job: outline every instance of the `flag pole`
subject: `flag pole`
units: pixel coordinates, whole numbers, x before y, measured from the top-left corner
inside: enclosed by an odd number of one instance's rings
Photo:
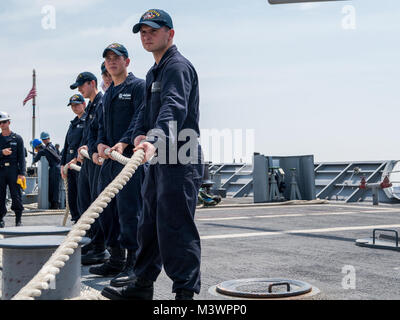
[[[35,124],[36,118],[35,114],[36,100],[36,95],[34,95],[33,100],[33,109],[32,126],[32,142],[35,138],[36,132]],[[33,88],[36,88],[36,73],[34,68],[33,71]]]
[[[36,117],[35,113],[36,101],[36,93],[33,97],[32,103],[33,107],[32,126],[32,142],[35,138],[36,134]],[[36,91],[36,73],[34,68],[33,71],[33,87]],[[34,148],[32,145],[32,161],[33,163],[34,155]]]

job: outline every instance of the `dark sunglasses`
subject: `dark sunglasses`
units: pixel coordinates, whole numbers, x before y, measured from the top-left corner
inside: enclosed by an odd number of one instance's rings
[[[4,121],[0,121],[0,124],[4,124],[8,123],[8,120]]]

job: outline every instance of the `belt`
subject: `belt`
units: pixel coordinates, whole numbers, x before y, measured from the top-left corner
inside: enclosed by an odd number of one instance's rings
[[[9,162],[0,164],[0,168],[7,167],[11,167],[11,163],[7,163]]]

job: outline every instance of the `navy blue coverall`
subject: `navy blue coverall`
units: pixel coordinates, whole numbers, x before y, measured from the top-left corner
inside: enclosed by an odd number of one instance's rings
[[[124,156],[131,157],[133,153],[133,145],[131,141],[133,126],[132,126],[143,103],[145,81],[137,78],[130,72],[127,78],[122,84],[115,87],[113,82],[106,92],[103,99],[103,111],[102,118],[99,122],[98,140],[97,145],[101,143],[111,147],[120,142],[127,143],[128,145],[124,152]],[[100,217],[100,221],[104,232],[107,246],[113,248],[123,248],[136,252],[138,247],[137,240],[137,230],[138,218],[141,213],[142,206],[141,191],[141,187],[143,179],[143,169],[141,165],[134,175],[112,201],[104,211]],[[100,171],[99,186],[99,192],[105,189],[122,170],[124,166],[110,159],[107,159],[103,164]]]
[[[100,166],[96,165],[92,161],[85,158],[80,171],[78,179],[78,209],[80,216],[84,213],[94,201],[97,197],[98,178],[100,169]],[[93,101],[88,104],[85,111],[86,124],[82,135],[82,139],[79,146],[88,146],[90,156],[92,157],[93,153],[93,148],[92,144],[97,140],[98,116],[98,110],[102,111],[102,99],[103,95],[102,93],[98,93]],[[88,236],[92,239],[91,246],[96,252],[101,252],[105,250],[104,237],[99,221],[96,219],[88,233]]]
[[[21,188],[17,183],[18,175],[26,175],[26,165],[24,147],[23,139],[17,133],[11,133],[11,136],[4,136],[0,133],[0,221],[2,221],[7,212],[6,205],[6,200],[7,184],[9,188],[12,200],[12,205],[11,209],[15,212],[17,220],[20,220],[24,209],[22,203],[22,195]],[[11,147],[12,154],[8,156],[3,155],[2,150],[6,149]]]
[[[147,132],[152,129],[161,129],[166,137],[153,137],[165,140],[167,152],[175,143],[175,149],[182,147],[187,141],[179,141],[176,135],[169,132],[170,121],[176,121],[177,132],[186,129],[192,129],[196,136],[195,141],[191,141],[196,147],[196,151],[186,155],[195,158],[190,163],[184,164],[172,154],[168,152],[166,156],[168,162],[163,164],[157,163],[145,168],[145,177],[142,190],[143,202],[143,213],[139,221],[138,232],[139,249],[134,270],[137,277],[153,281],[157,279],[163,265],[167,274],[173,281],[173,292],[179,289],[184,289],[200,293],[200,261],[201,253],[200,238],[194,221],[194,217],[199,189],[202,181],[203,171],[201,148],[197,139],[200,135],[199,124],[199,91],[197,74],[191,63],[179,53],[175,45],[165,53],[158,65],[154,65],[147,74],[146,83],[146,99],[144,107],[139,114],[133,133],[132,140],[140,135],[147,135],[151,140],[151,135]],[[162,158],[161,152],[158,148],[158,157]]]
[[[34,157],[32,165],[40,160],[44,155],[48,161],[49,167],[49,183],[48,198],[52,208],[59,208],[59,193],[61,176],[60,175],[60,167],[61,157],[58,155],[57,150],[50,141],[44,148],[40,149],[38,153]]]
[[[77,153],[78,149],[81,145],[83,131],[85,127],[86,123],[86,116],[84,115],[80,118],[76,117],[72,120],[66,135],[63,152],[62,151],[61,165],[64,166],[72,160],[77,157]],[[80,215],[78,208],[78,204],[77,200],[78,196],[78,179],[79,173],[73,170],[68,170],[68,202],[70,210],[71,216],[71,220],[75,222],[79,219]]]
[[[87,140],[88,152],[92,160],[92,158],[94,153],[97,153],[97,146],[98,134],[99,122],[103,120],[103,105],[104,95],[102,95],[101,100],[98,102],[93,115],[93,121],[90,122],[89,130]],[[99,189],[98,184],[99,174],[102,166],[95,165],[95,169],[93,185],[91,192],[92,199],[95,200],[99,194]],[[100,190],[101,193],[104,190]]]

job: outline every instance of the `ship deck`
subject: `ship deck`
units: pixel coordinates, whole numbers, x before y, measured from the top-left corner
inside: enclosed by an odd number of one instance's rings
[[[211,208],[199,208],[196,213],[196,222],[202,241],[202,289],[196,300],[228,300],[232,298],[215,294],[214,285],[229,280],[255,278],[280,278],[300,280],[308,283],[314,287],[314,294],[303,299],[329,300],[360,299],[400,299],[400,288],[396,284],[400,274],[399,252],[359,247],[354,244],[356,239],[371,237],[373,228],[400,229],[400,205],[381,204],[377,207],[369,203],[347,204],[340,202],[330,202],[326,204],[269,206],[251,203],[252,198],[226,199],[219,206]],[[23,218],[23,225],[61,225],[63,213],[59,212],[37,212],[27,210]],[[163,270],[155,285],[155,300],[169,300],[175,298],[171,291],[172,283]],[[89,274],[88,267],[82,267],[82,284],[96,294],[109,283],[110,278],[100,278]],[[345,285],[347,273],[350,269],[356,271],[352,288]],[[11,213],[5,218],[6,226],[13,226],[14,217]]]

